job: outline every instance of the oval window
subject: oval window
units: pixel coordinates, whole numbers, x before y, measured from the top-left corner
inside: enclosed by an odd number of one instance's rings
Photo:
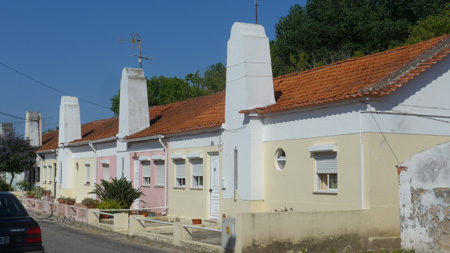
[[[286,155],[284,150],[282,149],[278,149],[276,153],[276,158],[277,168],[281,170],[284,169],[286,162]]]

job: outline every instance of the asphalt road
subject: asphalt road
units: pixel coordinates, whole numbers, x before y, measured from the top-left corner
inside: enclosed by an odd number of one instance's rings
[[[102,230],[86,226],[63,224],[57,221],[51,221],[44,219],[42,215],[38,217],[32,215],[40,224],[42,232],[43,242],[46,252],[53,253],[76,253],[99,252],[117,253],[122,252],[130,253],[139,252],[153,252],[157,253],[162,252],[180,252],[179,250],[170,245],[165,245],[147,241],[144,239],[130,237],[116,233]]]

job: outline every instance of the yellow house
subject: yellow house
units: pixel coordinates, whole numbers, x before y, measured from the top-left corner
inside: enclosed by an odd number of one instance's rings
[[[400,247],[399,240],[400,230],[398,198],[398,183],[396,166],[413,154],[450,140],[449,113],[450,103],[446,97],[450,92],[449,52],[450,36],[444,36],[414,45],[399,48],[373,55],[343,61],[306,71],[272,79],[268,40],[261,25],[234,23],[228,43],[226,104],[223,139],[223,215],[229,217],[225,222],[235,229],[230,237],[235,239],[234,250],[251,252],[274,249],[283,245],[285,250],[299,250],[303,248],[325,250],[324,246],[336,248],[350,246],[354,249],[380,247]]]

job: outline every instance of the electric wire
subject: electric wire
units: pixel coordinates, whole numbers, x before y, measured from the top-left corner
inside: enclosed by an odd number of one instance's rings
[[[10,69],[10,70],[31,80],[48,88],[65,95],[70,96],[72,96],[71,95],[63,91],[53,87],[34,78],[5,64],[1,62],[0,61],[0,65],[4,66],[6,68]],[[85,99],[81,98],[78,97],[78,99],[85,102],[99,107],[104,108],[109,110],[111,108],[92,102]]]

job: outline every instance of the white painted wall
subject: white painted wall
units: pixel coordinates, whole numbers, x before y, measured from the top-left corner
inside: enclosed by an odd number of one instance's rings
[[[212,133],[204,133],[192,135],[187,135],[176,137],[171,137],[170,139],[171,149],[177,149],[192,148],[210,146],[216,146],[220,144],[221,142],[221,130],[217,130],[216,132]]]

